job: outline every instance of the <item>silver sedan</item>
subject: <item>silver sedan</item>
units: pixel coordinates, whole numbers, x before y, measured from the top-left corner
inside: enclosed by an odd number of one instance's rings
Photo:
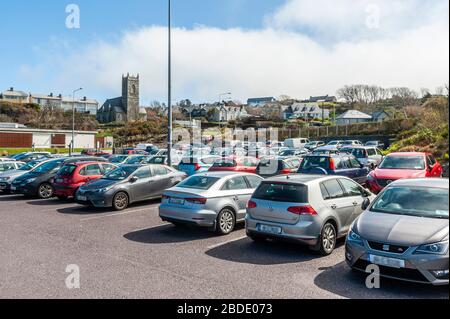
[[[263,179],[259,176],[247,173],[221,172],[209,172],[192,176],[176,186],[166,191],[163,195],[163,199],[159,209],[159,214],[162,220],[170,222],[176,225],[181,224],[191,224],[212,229],[221,235],[225,235],[230,233],[234,230],[236,223],[245,222],[246,206],[254,191],[259,185]]]

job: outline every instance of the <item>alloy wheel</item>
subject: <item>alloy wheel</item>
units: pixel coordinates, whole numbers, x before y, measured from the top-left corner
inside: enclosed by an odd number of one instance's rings
[[[229,233],[234,229],[235,221],[234,215],[231,211],[226,209],[227,210],[222,211],[219,218],[219,224],[220,232],[223,234],[227,234]]]
[[[39,188],[39,196],[44,199],[47,199],[52,197],[53,195],[53,187],[49,184],[41,184]]]
[[[331,224],[327,224],[324,228],[322,238],[322,243],[323,249],[325,253],[329,254],[334,250],[336,242],[336,233],[334,228]]]
[[[125,209],[128,205],[128,196],[124,193],[118,193],[114,198],[114,203],[115,207],[117,210],[121,210]]]

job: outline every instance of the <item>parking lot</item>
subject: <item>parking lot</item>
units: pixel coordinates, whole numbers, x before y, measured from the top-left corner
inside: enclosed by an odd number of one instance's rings
[[[243,227],[229,236],[219,237],[204,230],[188,228],[178,228],[162,222],[158,216],[158,202],[154,201],[132,206],[122,212],[82,207],[70,201],[48,200],[32,200],[16,195],[0,195],[0,298],[244,298],[445,298],[449,297],[448,287],[435,287],[412,284],[382,279],[380,289],[368,290],[365,285],[365,277],[348,269],[344,261],[343,241],[330,257],[321,257],[300,246],[283,243],[254,243],[246,237]],[[66,267],[73,264],[80,267],[81,288],[69,290],[66,286]]]

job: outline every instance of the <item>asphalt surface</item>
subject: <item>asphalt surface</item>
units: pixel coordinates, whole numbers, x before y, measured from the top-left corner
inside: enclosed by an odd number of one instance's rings
[[[202,298],[377,298],[449,298],[448,286],[434,287],[382,279],[380,289],[368,290],[365,285],[365,276],[350,271],[345,264],[343,241],[332,256],[321,257],[300,246],[283,243],[254,243],[246,237],[243,227],[228,236],[217,236],[205,230],[190,228],[178,228],[162,222],[158,217],[158,202],[148,202],[133,206],[119,213],[104,209],[85,208],[70,201],[48,200],[32,200],[17,196],[0,195],[0,298],[175,298],[179,299]],[[70,289],[66,288],[66,266],[76,264],[80,270],[80,289]]]

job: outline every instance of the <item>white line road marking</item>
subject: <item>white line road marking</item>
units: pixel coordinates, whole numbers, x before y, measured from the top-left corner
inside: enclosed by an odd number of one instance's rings
[[[121,216],[129,214],[141,212],[146,211],[147,211],[152,207],[148,207],[146,208],[140,209],[122,212],[104,215],[91,217],[81,219],[80,221],[82,222],[87,221],[101,219],[111,217]]]
[[[245,236],[242,236],[225,242],[209,246],[210,247],[207,247],[208,250],[220,247],[225,245],[228,244],[241,240],[247,238],[246,234]]]

